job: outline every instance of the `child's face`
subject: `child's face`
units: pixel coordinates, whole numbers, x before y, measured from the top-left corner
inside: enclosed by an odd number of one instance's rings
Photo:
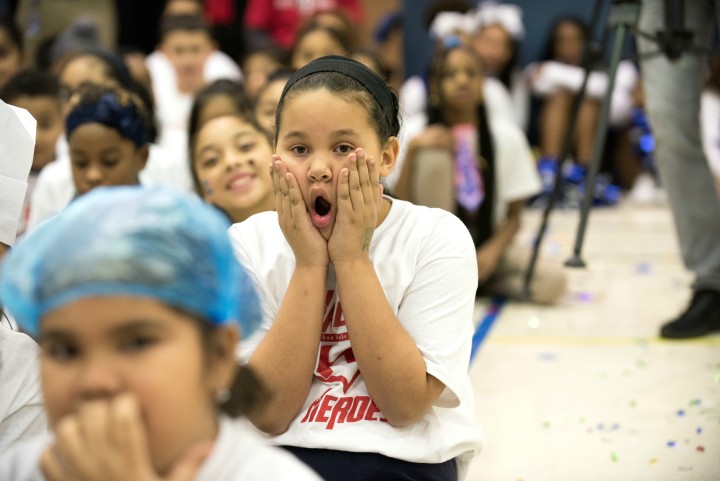
[[[186,81],[196,81],[203,78],[203,71],[205,62],[214,47],[206,32],[200,31],[194,31],[176,30],[167,34],[163,40],[162,45],[162,49],[172,64],[177,74],[179,83]]]
[[[21,96],[11,102],[14,105],[27,110],[37,121],[36,140],[32,166],[33,170],[40,170],[51,161],[55,158],[57,140],[63,132],[63,122],[60,102],[57,98],[50,96]]]
[[[236,102],[229,94],[214,94],[199,108],[197,125],[203,125],[208,121],[217,117],[236,114],[240,113],[236,107]]]
[[[300,93],[286,101],[281,116],[276,149],[277,153],[297,180],[311,220],[326,240],[330,238],[337,211],[337,180],[342,168],[348,166],[348,156],[358,148],[364,149],[367,158],[373,157],[381,176],[388,176],[394,166],[397,153],[395,137],[382,146],[365,107],[357,101],[331,92],[326,89]],[[331,206],[328,212],[316,210],[318,198],[324,198]]]
[[[258,52],[249,56],[245,61],[243,65],[243,73],[245,81],[245,89],[247,94],[250,98],[255,99],[267,81],[269,75],[281,67],[281,64],[277,62],[274,58],[261,52]]]
[[[208,202],[218,206],[228,213],[234,222],[239,222],[256,213],[274,209],[272,182],[268,167],[271,161],[272,149],[266,136],[250,124],[235,116],[225,116],[213,119],[204,124],[197,134],[193,155],[193,166],[199,182],[203,198]]]
[[[88,415],[90,407],[105,404],[122,393],[136,397],[147,434],[151,459],[158,472],[164,472],[191,446],[201,440],[213,440],[217,429],[214,404],[216,392],[229,384],[233,367],[207,353],[197,321],[155,300],[120,296],[83,298],[52,310],[43,317],[40,324],[41,376],[45,405],[50,426],[53,430],[64,417]],[[98,424],[109,420],[97,419]]]
[[[573,65],[580,65],[582,60],[582,54],[584,43],[584,32],[573,22],[563,22],[558,25],[554,35],[554,43],[553,43],[554,57],[558,60]]]
[[[138,176],[147,161],[148,151],[147,147],[138,148],[133,141],[123,138],[117,130],[99,123],[85,123],[75,128],[68,140],[73,178],[77,194],[81,195],[97,187],[102,186],[136,185],[138,181]]]
[[[345,55],[345,51],[342,45],[329,33],[323,30],[315,30],[302,37],[297,43],[292,55],[292,68],[298,69],[315,59],[323,56],[332,55]]]
[[[257,100],[255,108],[255,116],[258,122],[269,135],[274,135],[275,114],[283,89],[287,82],[287,79],[278,79],[267,85]]]
[[[22,67],[22,56],[20,51],[16,44],[14,44],[8,34],[4,29],[0,28],[0,87],[3,87],[8,80]]]
[[[512,38],[506,29],[498,25],[488,25],[480,30],[477,34],[473,36],[472,44],[476,51],[483,61],[485,67],[488,72],[496,75],[500,74],[510,60],[513,54],[513,43]]]
[[[476,108],[477,103],[482,99],[483,85],[483,73],[478,61],[473,55],[461,48],[457,48],[449,52],[445,60],[445,64],[441,73],[440,85],[443,104],[447,107],[456,110],[463,111]]]
[[[102,86],[115,86],[117,81],[109,77],[102,62],[96,58],[90,55],[76,57],[68,63],[59,74],[59,81],[61,93],[61,98],[63,102],[63,117],[67,116],[70,105],[69,101],[80,86],[84,83],[90,83]]]

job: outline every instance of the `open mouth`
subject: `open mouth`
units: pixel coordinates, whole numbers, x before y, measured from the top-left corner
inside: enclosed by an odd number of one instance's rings
[[[330,226],[334,220],[333,207],[331,203],[326,197],[326,193],[318,189],[314,194],[315,198],[312,204],[312,208],[310,214],[311,220],[314,225],[319,228],[322,228]]]
[[[317,197],[315,201],[314,209],[319,216],[323,217],[327,215],[330,211],[332,206],[327,200],[321,197]]]

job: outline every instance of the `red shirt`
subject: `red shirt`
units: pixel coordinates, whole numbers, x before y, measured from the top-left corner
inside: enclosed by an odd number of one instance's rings
[[[247,0],[244,23],[248,28],[267,32],[276,43],[286,48],[292,48],[297,28],[308,18],[315,13],[335,9],[343,10],[353,22],[358,23],[363,22],[363,15],[362,4],[360,0]]]

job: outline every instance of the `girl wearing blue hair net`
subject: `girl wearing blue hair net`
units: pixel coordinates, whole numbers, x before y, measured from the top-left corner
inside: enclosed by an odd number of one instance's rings
[[[219,213],[196,198],[162,188],[116,187],[97,189],[82,197],[23,240],[4,260],[0,282],[0,300],[23,328],[38,338],[41,349],[41,383],[52,437],[20,446],[0,456],[0,479],[63,481],[233,480],[286,479],[315,480],[320,478],[289,454],[264,444],[246,426],[228,417],[251,412],[264,397],[262,386],[249,370],[236,364],[235,347],[240,335],[251,335],[260,316],[254,289],[233,255],[227,232],[228,222]]]

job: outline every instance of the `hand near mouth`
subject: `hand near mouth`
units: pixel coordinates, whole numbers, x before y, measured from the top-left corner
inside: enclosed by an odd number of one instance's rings
[[[382,200],[383,187],[379,182],[379,172],[374,158],[366,156],[363,149],[359,148],[349,155],[347,166],[341,170],[337,188],[337,201],[338,211],[334,228],[328,242],[328,249],[331,261],[334,263],[358,259],[369,259],[369,251],[372,238],[377,221]]]
[[[270,167],[274,191],[274,201],[281,229],[286,239],[294,252],[297,266],[327,265],[329,261],[327,243],[318,230],[312,223],[296,178],[292,173],[288,172],[287,167],[278,155],[273,155]]]
[[[193,446],[169,468],[169,472],[165,477],[158,474],[152,462],[146,429],[141,418],[140,408],[136,399],[131,394],[123,394],[112,400],[87,402],[78,412],[64,417],[58,424],[54,443],[44,451],[41,460],[41,469],[47,481],[85,481],[107,479],[122,481],[188,481],[194,478],[212,449],[212,442],[208,440],[199,442]]]

